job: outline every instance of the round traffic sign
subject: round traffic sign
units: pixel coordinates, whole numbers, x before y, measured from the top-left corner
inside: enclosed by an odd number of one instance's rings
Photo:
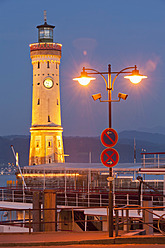
[[[119,161],[119,154],[115,149],[111,148],[106,148],[101,154],[100,158],[103,165],[107,167],[114,167]]]
[[[117,130],[115,130],[111,128],[106,128],[101,134],[101,138],[100,136],[102,144],[106,147],[111,147],[115,146],[118,140],[118,135],[116,131]]]

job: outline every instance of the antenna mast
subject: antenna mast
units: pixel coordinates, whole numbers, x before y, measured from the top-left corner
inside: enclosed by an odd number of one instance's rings
[[[24,179],[21,169],[17,160],[17,159],[14,149],[13,145],[11,145],[11,148],[13,152],[13,154],[18,164],[19,171],[21,175],[24,187],[27,189],[27,186]]]
[[[134,140],[134,165],[136,162],[136,146],[135,137]]]

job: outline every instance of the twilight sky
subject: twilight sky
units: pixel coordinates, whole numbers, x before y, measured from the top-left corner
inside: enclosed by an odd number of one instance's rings
[[[104,82],[100,76],[87,87],[85,88],[72,81],[73,77],[79,76],[82,66],[87,66],[102,71],[106,71],[108,63],[112,64],[112,71],[119,71],[125,67],[137,65],[140,72],[148,76],[148,80],[144,80],[138,85],[133,85],[127,80],[120,75],[116,81],[112,99],[117,99],[118,92],[128,93],[128,99],[119,103],[113,103],[113,126],[117,131],[128,130],[142,130],[159,126],[165,127],[165,74],[165,1],[161,0],[141,0],[137,1],[131,0],[62,0],[58,1],[52,0],[0,0],[0,64],[1,78],[0,83],[1,87],[0,108],[0,135],[21,134],[29,134],[29,130],[31,123],[32,75],[32,69],[29,48],[29,44],[37,41],[37,31],[36,26],[43,23],[43,11],[47,9],[47,23],[56,26],[54,33],[54,42],[58,42],[62,44],[62,56],[60,68],[61,95],[62,113],[62,123],[65,136],[99,136],[102,130],[107,127],[107,104],[93,101],[90,95],[101,92],[105,100],[106,98],[106,92]]]

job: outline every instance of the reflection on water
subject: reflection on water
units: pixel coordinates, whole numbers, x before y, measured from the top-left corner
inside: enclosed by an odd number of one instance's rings
[[[7,181],[14,181],[16,186],[16,176],[14,175],[0,175],[0,187],[6,187],[7,185]]]

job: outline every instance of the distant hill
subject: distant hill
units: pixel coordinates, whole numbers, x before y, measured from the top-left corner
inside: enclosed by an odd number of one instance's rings
[[[131,153],[133,153],[133,149],[134,138],[135,138],[136,146],[137,162],[141,162],[142,155],[141,157],[141,155],[142,149],[146,151],[147,152],[165,152],[165,136],[164,134],[156,133],[152,133],[136,131],[124,131],[119,133],[119,140],[118,144],[122,144],[126,145],[127,144],[131,146],[132,147],[131,151],[132,151]],[[128,161],[130,162],[134,161],[132,160],[133,161]],[[122,162],[122,160],[119,161]],[[116,147],[117,149],[117,146]],[[128,159],[128,156],[127,157]]]
[[[122,131],[119,135],[119,141],[115,147],[118,151],[120,155],[120,162],[124,163],[129,162],[133,162],[134,154],[134,137],[136,142],[136,146],[137,162],[141,162],[141,153],[143,148],[148,152],[165,152],[165,135],[158,133],[152,133],[137,131]],[[66,162],[89,162],[90,158],[90,153],[92,162],[100,162],[100,155],[102,151],[105,147],[100,143],[100,137],[64,137],[64,148],[65,154],[70,155],[66,157],[65,156]],[[0,137],[0,164],[5,163],[3,164],[12,163],[16,163],[10,147],[13,144],[15,151],[19,153],[19,161],[21,166],[25,166],[28,165],[28,160],[30,140],[30,136],[18,135],[13,135],[7,136]]]
[[[147,127],[142,127],[138,129],[140,130],[136,130],[142,132],[154,133],[165,134],[165,127],[163,126],[155,126],[151,128]]]
[[[119,136],[121,140],[123,139],[127,139],[131,140],[135,138],[137,140],[139,140],[149,142],[156,144],[165,144],[165,135],[163,134],[157,133],[153,133],[137,131],[123,131],[119,133]]]
[[[15,160],[11,149],[11,145],[13,145],[16,153],[17,151],[19,154],[19,161],[20,165],[27,165],[28,163],[28,156],[29,150],[30,138],[29,136],[17,135],[12,135],[10,136],[6,136],[0,137],[0,163],[3,164],[3,163],[6,164],[10,162],[11,163],[15,163]]]

